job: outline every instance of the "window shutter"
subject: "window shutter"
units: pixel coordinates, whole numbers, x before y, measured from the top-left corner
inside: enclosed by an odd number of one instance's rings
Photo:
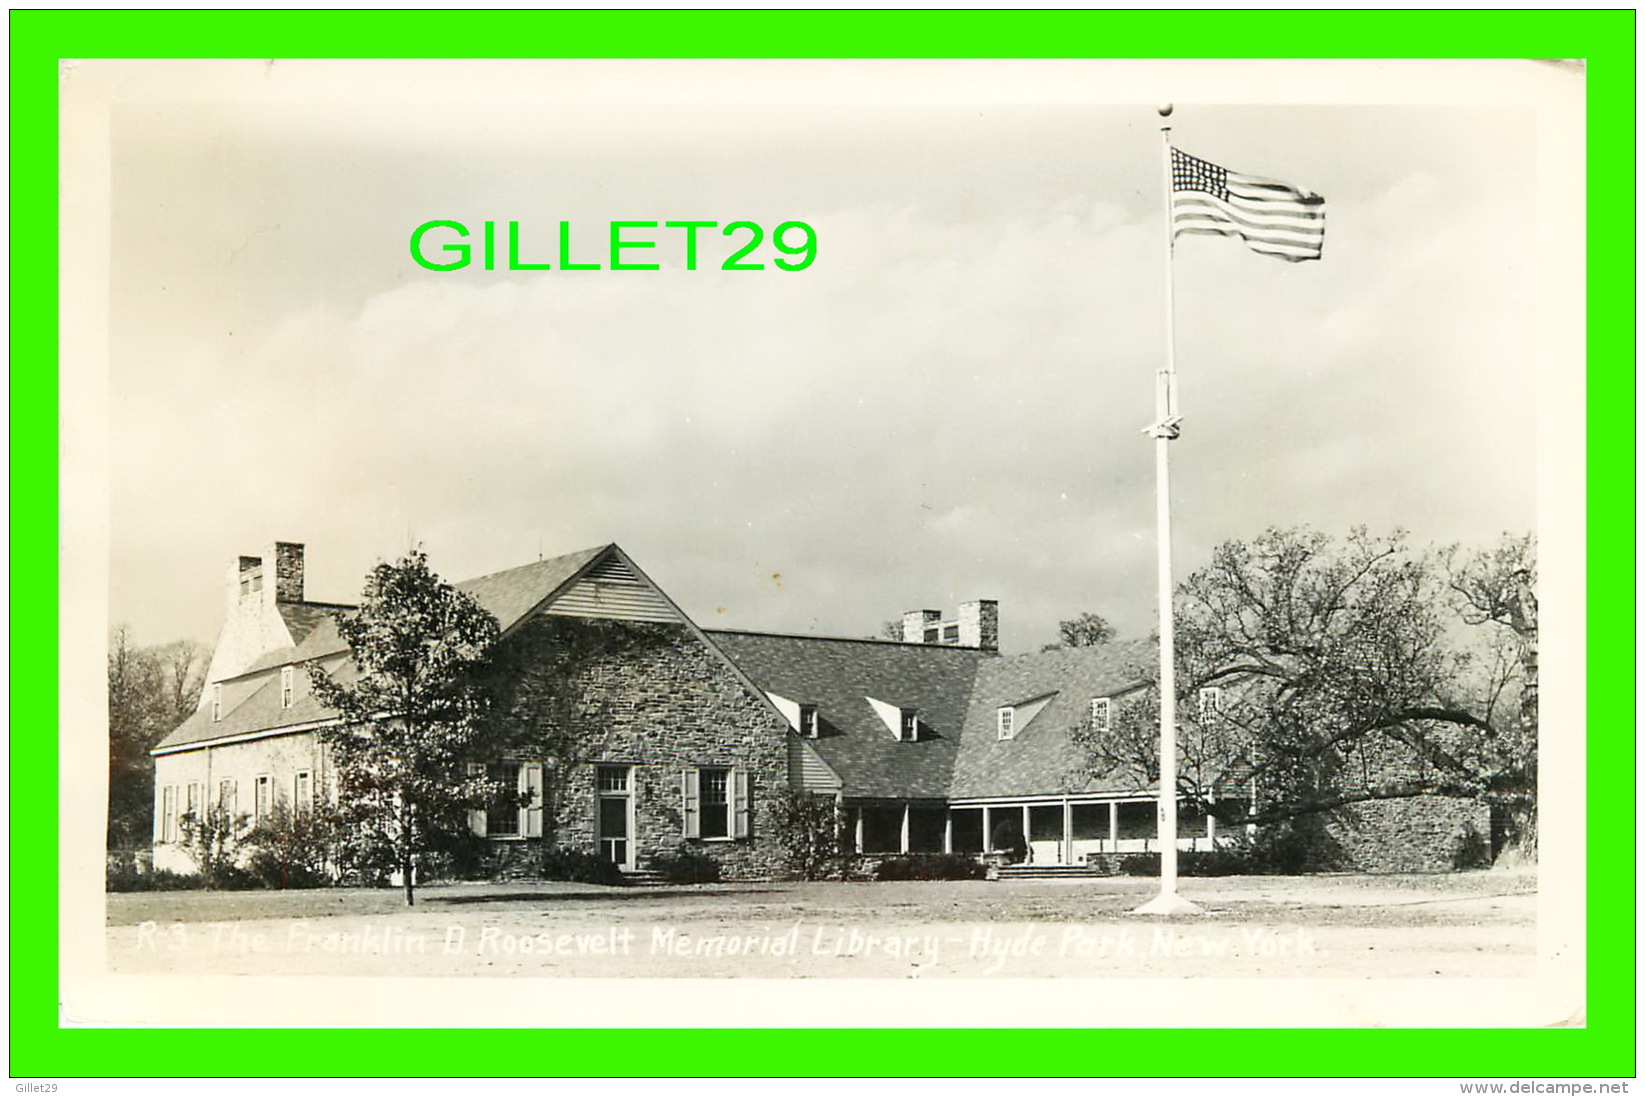
[[[472,808],[469,812],[469,825],[472,833],[479,837],[486,837],[488,825],[486,811]],[[470,761],[467,765],[467,772],[470,778],[481,777],[485,776],[485,767],[483,763]]]
[[[682,773],[682,810],[684,827],[683,832],[685,838],[700,838],[700,808],[699,775],[697,770],[689,768]]]
[[[731,774],[733,786],[733,826],[732,837],[740,839],[748,838],[750,834],[750,817],[749,774],[746,770],[736,769]]]
[[[522,810],[521,833],[524,837],[537,838],[542,836],[543,828],[544,795],[543,768],[542,763],[524,763],[521,768],[520,780],[522,793],[527,797]]]

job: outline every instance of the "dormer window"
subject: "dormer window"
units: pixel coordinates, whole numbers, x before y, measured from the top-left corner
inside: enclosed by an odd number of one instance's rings
[[[1111,698],[1105,697],[1092,698],[1091,705],[1091,719],[1093,730],[1100,732],[1106,732],[1111,730],[1112,718],[1112,703]]]
[[[212,722],[219,722],[221,718],[222,708],[222,690],[220,684],[214,684],[211,688],[211,718]]]
[[[997,711],[997,719],[998,739],[1002,741],[1012,739],[1014,735],[1015,708],[1011,706],[1002,706]]]
[[[820,733],[820,726],[818,706],[811,704],[801,704],[799,718],[799,732],[804,738],[817,739]]]
[[[1198,704],[1199,722],[1202,727],[1209,727],[1215,722],[1220,711],[1220,687],[1203,687],[1198,692]]]
[[[290,708],[294,698],[294,667],[286,666],[281,669],[281,708]]]
[[[901,710],[899,739],[903,741],[918,741],[918,719],[916,710],[906,708]]]

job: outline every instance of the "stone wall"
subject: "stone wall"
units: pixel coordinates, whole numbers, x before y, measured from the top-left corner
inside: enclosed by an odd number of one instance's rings
[[[1477,800],[1435,796],[1425,796],[1407,799],[1368,802],[1337,812],[1324,829],[1337,848],[1337,867],[1366,872],[1437,872],[1480,866],[1481,857],[1488,861],[1491,829],[1490,808]]]
[[[774,805],[787,788],[787,722],[753,693],[723,660],[683,625],[545,617],[528,622],[508,643],[512,689],[506,720],[519,758],[541,757],[545,762],[545,840],[562,848],[596,851],[596,775],[599,764],[631,766],[638,869],[649,868],[657,857],[687,848],[716,859],[726,879],[774,876],[785,871],[781,850],[769,828]],[[703,765],[741,770],[749,773],[750,835],[747,839],[684,838],[681,775]]]

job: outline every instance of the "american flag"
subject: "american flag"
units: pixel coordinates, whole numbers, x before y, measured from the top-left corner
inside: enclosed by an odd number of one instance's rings
[[[1317,194],[1306,193],[1284,183],[1234,172],[1183,152],[1171,148],[1173,238],[1186,234],[1211,234],[1241,238],[1254,251],[1293,262],[1321,258],[1324,232],[1324,199]]]

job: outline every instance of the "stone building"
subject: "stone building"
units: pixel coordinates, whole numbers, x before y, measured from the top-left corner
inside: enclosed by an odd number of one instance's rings
[[[1156,850],[1156,791],[1135,779],[1093,777],[1074,729],[1105,724],[1142,689],[1153,648],[1125,643],[1015,655],[999,653],[999,607],[986,599],[962,604],[950,619],[934,609],[905,613],[900,642],[701,629],[616,545],[606,545],[455,584],[498,619],[513,675],[504,714],[523,746],[516,757],[473,760],[525,794],[523,806],[472,814],[471,827],[488,840],[494,872],[531,875],[547,845],[596,853],[632,873],[684,849],[715,859],[727,879],[781,874],[782,854],[770,824],[774,801],[795,788],[835,798],[862,853],[1006,851],[1039,864],[1074,865],[1098,854]],[[309,692],[306,663],[346,676],[351,661],[334,619],[351,607],[305,600],[303,545],[279,542],[259,556],[241,556],[229,570],[227,614],[198,712],[155,747],[155,867],[191,872],[180,821],[212,802],[253,824],[283,802],[300,807],[328,794],[333,774],[318,732],[332,717]],[[1210,849],[1218,839],[1215,819],[1184,818],[1180,847]]]

